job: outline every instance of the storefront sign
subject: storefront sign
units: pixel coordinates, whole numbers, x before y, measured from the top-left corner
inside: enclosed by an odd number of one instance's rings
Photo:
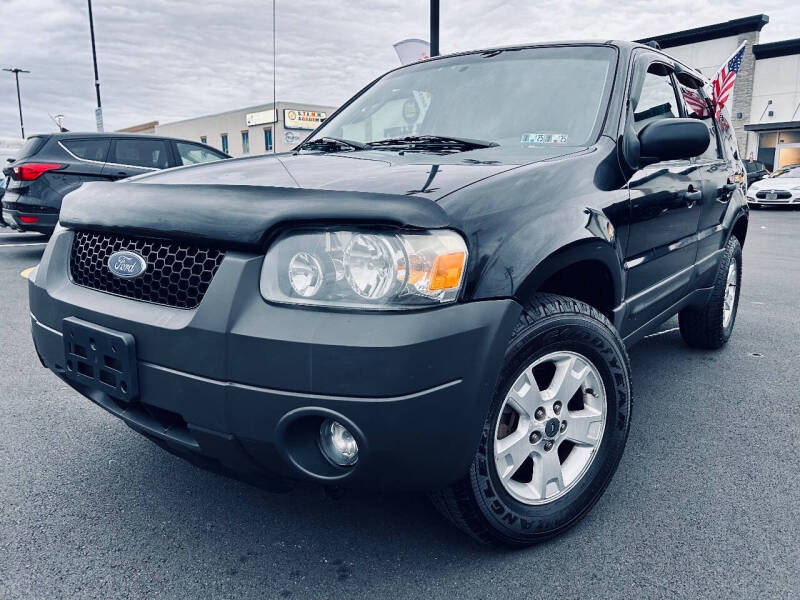
[[[323,112],[291,109],[284,109],[284,127],[291,129],[315,129],[327,118],[327,113]]]
[[[277,119],[276,116],[276,111],[272,109],[262,111],[246,114],[246,123],[248,127],[265,124],[275,123]]]

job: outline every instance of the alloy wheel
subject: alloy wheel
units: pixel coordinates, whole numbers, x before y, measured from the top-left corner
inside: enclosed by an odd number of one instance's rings
[[[518,501],[531,505],[549,503],[565,494],[581,480],[596,456],[603,437],[606,419],[606,392],[599,372],[589,359],[575,352],[561,351],[552,353],[537,359],[527,366],[510,387],[500,411],[494,434],[494,459],[497,475],[504,489]]]
[[[736,298],[737,284],[737,261],[732,257],[728,270],[723,302],[723,327],[727,328],[733,316]]]

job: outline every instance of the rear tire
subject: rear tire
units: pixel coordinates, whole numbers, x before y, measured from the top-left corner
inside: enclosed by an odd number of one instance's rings
[[[462,530],[481,541],[520,548],[554,537],[576,524],[595,505],[613,476],[623,452],[629,430],[632,396],[629,361],[623,342],[607,318],[587,304],[562,296],[540,293],[526,306],[512,335],[473,463],[465,476],[447,488],[430,496],[439,511]]]
[[[732,236],[728,242],[720,259],[712,293],[706,304],[700,307],[688,307],[679,312],[679,325],[681,334],[685,342],[691,347],[705,349],[719,349],[727,343],[732,333],[738,308],[742,273],[742,253],[741,246],[737,238]]]

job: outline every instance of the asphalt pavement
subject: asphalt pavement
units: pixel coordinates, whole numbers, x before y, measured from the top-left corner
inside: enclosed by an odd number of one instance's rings
[[[557,540],[523,551],[504,551],[478,545],[445,522],[422,496],[352,492],[335,501],[313,487],[276,495],[203,471],[168,454],[71,390],[38,364],[30,338],[26,283],[20,272],[36,264],[44,248],[40,236],[0,232],[0,599],[25,598],[392,598],[701,598],[800,598],[800,399],[798,369],[800,342],[800,211],[754,210],[744,254],[743,291],[734,335],[727,348],[714,352],[690,350],[682,342],[674,319],[632,349],[634,410],[629,442],[617,474],[600,502],[582,523]]]

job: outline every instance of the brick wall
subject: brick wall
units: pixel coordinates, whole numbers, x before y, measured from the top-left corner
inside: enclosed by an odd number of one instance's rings
[[[747,45],[735,84],[731,107],[732,122],[739,148],[740,156],[746,157],[747,147],[747,133],[744,128],[745,124],[750,122],[752,103],[755,68],[755,58],[753,52],[753,46],[759,42],[760,31],[746,32],[739,35],[737,45],[743,41],[747,41]],[[742,119],[736,117],[737,113],[742,113]]]

